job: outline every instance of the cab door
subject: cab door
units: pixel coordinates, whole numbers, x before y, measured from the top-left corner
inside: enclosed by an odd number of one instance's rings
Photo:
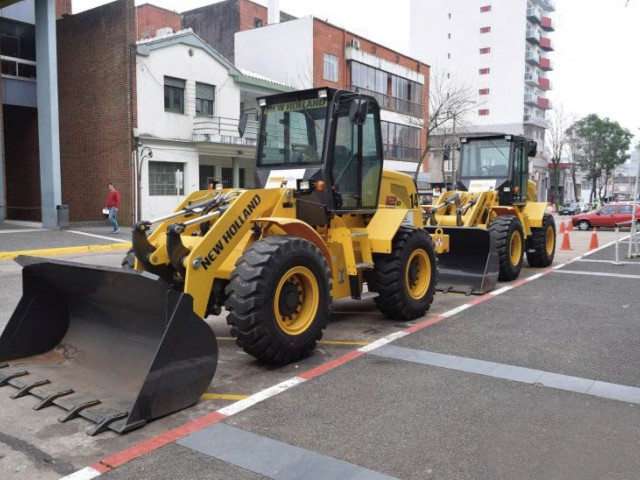
[[[513,182],[513,199],[514,203],[526,203],[527,198],[528,176],[528,158],[524,142],[514,142],[513,159],[514,157],[512,174]]]

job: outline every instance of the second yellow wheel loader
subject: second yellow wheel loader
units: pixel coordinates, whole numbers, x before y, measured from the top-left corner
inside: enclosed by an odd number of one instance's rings
[[[217,364],[216,337],[203,319],[226,308],[231,332],[244,351],[265,362],[283,364],[304,358],[312,352],[326,327],[332,298],[375,296],[375,303],[386,316],[405,321],[423,316],[433,301],[436,282],[436,251],[447,252],[449,238],[437,228],[432,236],[425,232],[415,184],[408,175],[383,170],[382,144],[379,107],[374,99],[351,92],[322,88],[262,98],[257,151],[257,190],[194,191],[171,215],[134,226],[132,269],[121,270],[22,257],[24,294],[0,339],[0,384],[18,388],[17,396],[32,394],[42,399],[39,408],[55,404],[68,411],[63,420],[81,416],[96,423],[92,435],[107,428],[122,433],[196,402],[212,380]]]
[[[442,229],[450,238],[452,252],[471,252],[478,246],[477,229],[486,229],[489,233],[490,249],[489,262],[495,266],[488,269],[497,273],[500,281],[512,281],[520,275],[525,252],[530,265],[536,267],[547,267],[553,262],[556,244],[555,224],[553,216],[545,212],[547,206],[546,202],[538,202],[535,183],[529,180],[528,157],[536,155],[537,144],[521,136],[509,135],[482,135],[461,139],[459,174],[457,190],[444,192],[433,206],[428,207],[428,230]],[[464,259],[456,255],[445,255],[440,257],[439,274],[439,287],[457,282],[460,269],[459,263],[473,264],[473,259]]]

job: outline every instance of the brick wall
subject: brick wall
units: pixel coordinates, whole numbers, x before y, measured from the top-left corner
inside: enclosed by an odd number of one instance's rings
[[[130,164],[133,147],[132,128],[136,125],[135,70],[134,42],[137,37],[134,0],[119,0],[115,2],[58,20],[58,57],[62,202],[69,205],[70,221],[75,222],[98,221],[103,219],[101,211],[106,202],[108,182],[112,181],[121,194],[123,202],[119,214],[120,223],[129,224],[132,218],[131,201],[132,195],[131,168]]]
[[[169,27],[175,32],[182,30],[182,21],[179,13],[162,8],[149,4],[145,4],[137,7],[137,39],[141,40],[155,37],[158,29]]]
[[[313,34],[314,40],[314,63],[313,68],[314,72],[313,87],[328,86],[338,88],[345,88],[351,84],[349,63],[345,56],[345,46],[352,38],[360,41],[360,50],[424,75],[425,83],[422,87],[421,97],[423,104],[423,114],[424,122],[428,124],[429,110],[429,66],[419,61],[383,46],[318,19],[314,19],[314,30]],[[327,81],[323,78],[324,60],[324,53],[332,54],[338,58],[338,82]],[[421,132],[421,150],[425,148],[427,141],[427,131],[425,127]],[[423,165],[424,171],[428,171],[428,161],[425,157]]]
[[[268,25],[268,9],[264,6],[253,2],[249,0],[239,0],[238,5],[239,9],[240,31],[249,30],[255,28],[255,22],[257,18],[261,21],[263,26]],[[280,22],[288,21],[297,18],[282,11],[280,13]]]
[[[41,221],[41,199],[38,136],[38,125],[37,110],[32,108],[3,105],[3,116],[8,121],[4,124],[5,154],[5,182],[7,206],[6,214],[8,219],[17,220]]]
[[[56,15],[58,19],[66,15],[70,15],[72,12],[72,0],[56,0]]]

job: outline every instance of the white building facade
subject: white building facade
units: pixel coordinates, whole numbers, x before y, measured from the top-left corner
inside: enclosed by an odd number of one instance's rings
[[[470,115],[467,133],[490,132],[523,135],[538,142],[539,155],[531,164],[531,178],[538,180],[538,194],[545,198],[548,185],[547,161],[543,158],[545,135],[548,124],[546,113],[552,106],[547,95],[551,87],[548,73],[554,69],[549,54],[553,49],[549,34],[555,29],[550,15],[555,9],[553,0],[411,0],[411,16],[410,47],[412,55],[430,64],[434,74],[441,74],[471,89],[477,100],[477,110]]]
[[[138,150],[136,160],[139,179],[137,186],[139,211],[135,217],[139,219],[152,219],[173,211],[179,202],[192,192],[209,188],[209,184],[221,184],[226,188],[253,188],[255,173],[255,148],[257,123],[249,120],[245,135],[241,138],[238,132],[238,123],[241,111],[257,107],[257,97],[292,90],[283,85],[238,69],[189,30],[138,42],[136,67],[137,83]]]

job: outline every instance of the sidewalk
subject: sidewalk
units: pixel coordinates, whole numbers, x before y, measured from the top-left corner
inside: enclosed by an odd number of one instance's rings
[[[60,230],[53,230],[43,229],[41,225],[30,222],[11,222],[0,222],[0,260],[10,260],[19,254],[39,256],[47,256],[74,253],[128,249],[130,245],[130,229],[122,228],[119,234],[112,234],[110,226],[98,227],[84,227],[80,229]]]

